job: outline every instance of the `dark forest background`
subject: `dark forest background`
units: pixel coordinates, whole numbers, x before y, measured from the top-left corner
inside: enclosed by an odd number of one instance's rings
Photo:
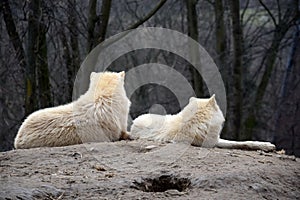
[[[0,151],[13,149],[13,140],[22,122],[27,115],[41,108],[59,105],[72,101],[73,84],[76,73],[85,57],[95,46],[111,36],[121,32],[139,27],[163,27],[179,31],[188,35],[199,42],[211,55],[219,68],[226,87],[228,110],[222,137],[227,139],[272,141],[280,149],[284,148],[288,154],[300,155],[300,76],[300,32],[299,0],[293,0],[150,0],[88,0],[43,0],[0,0]],[[144,63],[161,63],[172,67],[184,75],[192,85],[198,97],[209,97],[206,87],[198,73],[183,59],[169,52],[151,49],[145,49],[128,53],[114,62],[109,69],[114,71],[125,70]],[[153,84],[149,84],[138,89],[131,98],[132,104],[130,113],[133,119],[143,113],[147,113],[153,104],[162,105],[168,113],[177,113],[180,109],[175,96],[165,87]]]

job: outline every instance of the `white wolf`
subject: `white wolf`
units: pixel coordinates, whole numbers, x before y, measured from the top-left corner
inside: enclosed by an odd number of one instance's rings
[[[254,150],[258,150],[271,151],[275,149],[275,145],[268,142],[249,141],[239,142],[220,139],[220,134],[225,120],[222,112],[216,102],[214,94],[210,99],[203,99],[191,97],[187,106],[182,111],[175,115],[166,115],[166,116],[151,114],[142,115],[135,119],[131,128],[131,137],[136,138],[146,139],[159,141],[180,142],[185,142],[196,146],[200,146],[210,148],[214,147],[227,148],[234,148]]]
[[[23,123],[19,130],[14,143],[15,148],[30,148],[48,146],[48,147],[59,146],[63,146],[77,144],[84,142],[91,142],[114,141],[121,139],[127,139],[127,120],[130,106],[130,102],[126,95],[124,87],[124,82],[125,72],[116,73],[112,72],[97,73],[92,72],[90,76],[90,83],[88,91],[77,100],[69,104],[51,108],[42,109],[31,114]]]

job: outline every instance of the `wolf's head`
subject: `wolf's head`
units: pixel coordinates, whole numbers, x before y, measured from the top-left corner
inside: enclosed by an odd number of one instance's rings
[[[183,119],[185,123],[185,129],[191,129],[195,137],[193,143],[198,146],[213,147],[218,140],[221,131],[223,127],[223,124],[225,120],[222,112],[218,105],[214,95],[210,98],[199,98],[191,97],[187,106],[183,109],[182,114]]]
[[[195,102],[197,104],[197,108],[198,110],[207,109],[216,110],[220,110],[220,109],[217,103],[215,98],[215,94],[214,94],[209,98],[199,98],[191,97],[189,101],[189,104],[194,104],[195,106]]]
[[[110,99],[111,98],[116,94],[125,93],[124,84],[125,72],[123,71],[118,73],[114,72],[99,72],[101,73],[92,72],[90,76],[90,82],[89,91],[92,92],[95,101],[98,101],[99,99],[106,98]]]
[[[199,115],[200,113],[204,116],[211,118],[212,116],[212,115],[216,114],[220,115],[221,118],[223,118],[223,122],[225,120],[223,116],[223,114],[219,107],[215,98],[215,95],[213,95],[209,98],[199,98],[191,97],[189,100],[189,104],[182,110],[189,113],[193,115],[198,113]]]

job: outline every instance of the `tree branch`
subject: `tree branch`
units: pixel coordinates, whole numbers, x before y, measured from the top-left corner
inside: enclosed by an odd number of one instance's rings
[[[270,16],[275,26],[277,26],[277,23],[275,18],[269,9],[262,1],[263,0],[259,0],[260,3],[264,8]]]
[[[244,22],[244,16],[246,12],[246,11],[248,8],[250,0],[247,0],[246,5],[242,12],[241,17],[241,21],[243,25],[245,25]]]
[[[134,29],[138,27],[151,18],[161,7],[165,4],[167,0],[161,0],[159,4],[152,10],[143,18],[138,21],[135,23],[131,25],[126,29],[124,30],[129,30]]]
[[[281,8],[279,0],[277,0],[278,16],[279,22],[281,19]]]

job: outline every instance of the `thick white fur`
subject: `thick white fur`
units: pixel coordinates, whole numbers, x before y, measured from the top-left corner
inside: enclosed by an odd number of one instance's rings
[[[43,109],[35,112],[28,116],[21,126],[15,139],[15,148],[25,148],[63,146],[78,144],[85,142],[93,142],[114,141],[119,140],[122,135],[126,134],[128,113],[129,113],[130,102],[126,95],[124,87],[124,80],[125,72],[116,73],[110,72],[98,73],[92,72],[90,79],[90,83],[88,91],[77,100],[68,104],[56,107]]]
[[[214,147],[227,148],[235,148],[256,150],[259,149],[269,151],[276,149],[274,145],[268,142],[247,141],[243,142],[232,141],[220,139],[220,134],[225,120],[222,112],[217,104],[214,94],[212,97],[208,99],[190,98],[189,104],[179,113],[175,115],[168,115],[164,116],[152,114],[148,114],[142,115],[135,119],[132,126],[130,135],[134,138],[146,139],[160,141],[179,142],[183,142],[198,146],[206,147],[210,148]]]

